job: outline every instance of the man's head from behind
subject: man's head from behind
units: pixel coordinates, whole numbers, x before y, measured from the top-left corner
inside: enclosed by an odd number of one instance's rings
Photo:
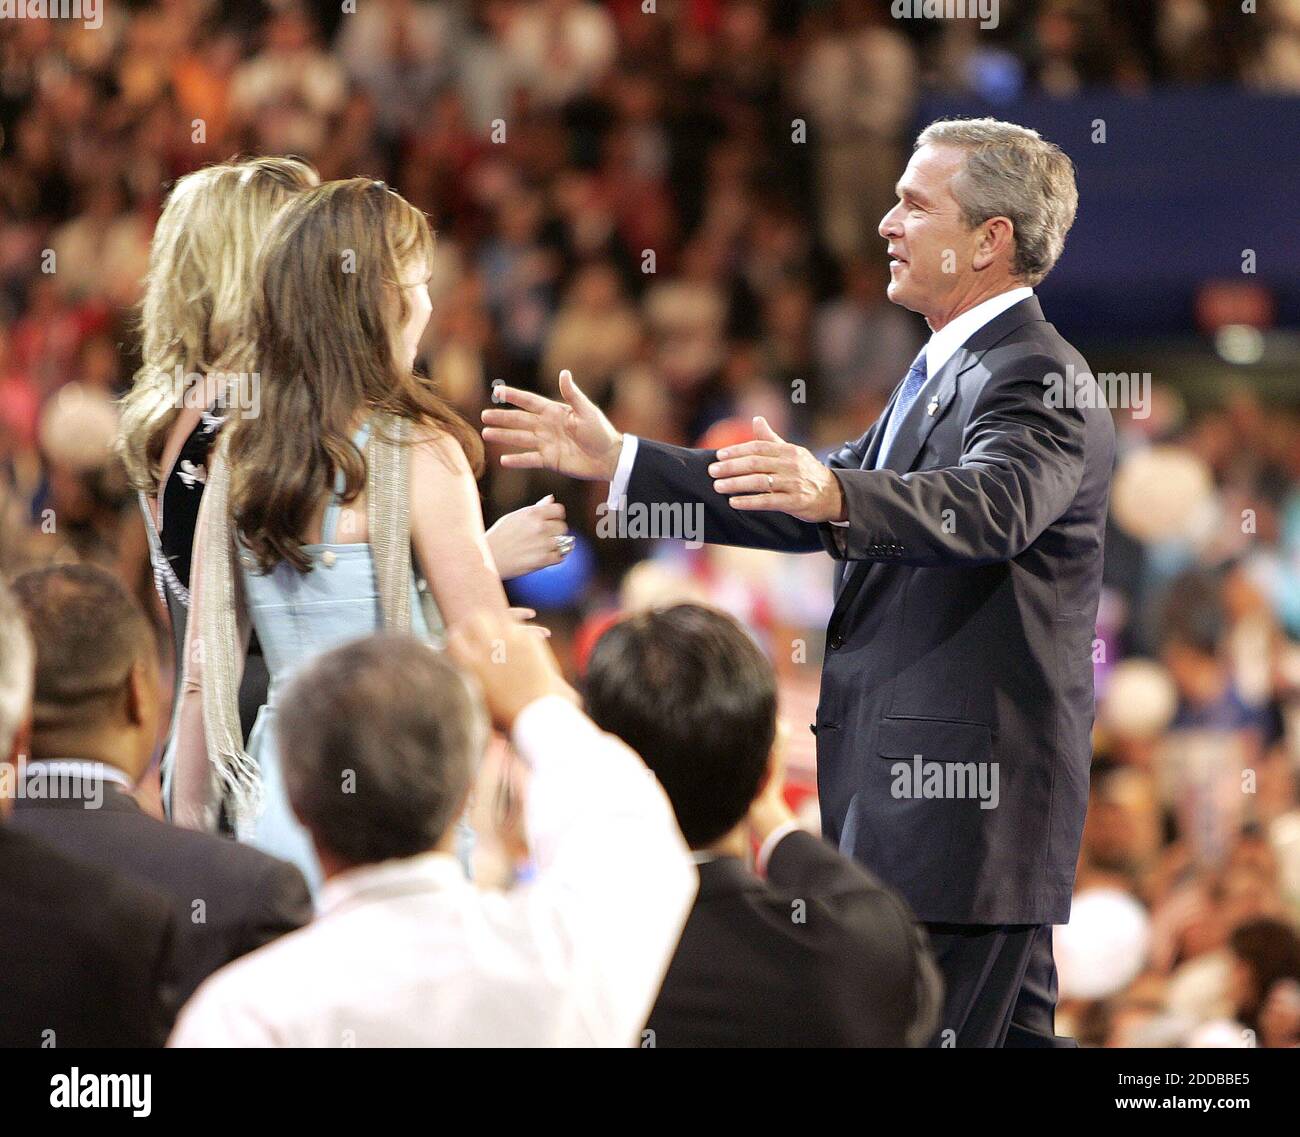
[[[480,700],[460,671],[423,641],[409,635],[385,634],[352,642],[321,655],[296,675],[279,702],[277,732],[287,792],[293,810],[312,836],[327,874],[356,866],[418,855],[436,849],[450,851],[455,821],[462,811],[487,741],[487,722]]]
[[[32,757],[45,760],[60,758],[100,761],[116,766],[134,780],[143,775],[154,750],[161,711],[157,642],[153,628],[139,605],[110,573],[90,565],[61,565],[26,572],[13,582],[14,595],[26,618],[36,648]]]
[[[878,226],[892,259],[887,294],[893,302],[924,315],[937,328],[973,305],[1018,285],[1036,286],[1049,272],[1060,255],[1076,212],[1078,198],[1073,164],[1062,150],[1026,127],[987,119],[934,121],[916,140],[914,152],[897,185],[898,201]]]
[[[729,616],[701,605],[684,604],[631,616],[612,626],[598,641],[589,659],[584,688],[588,714],[600,727],[624,740],[657,776],[669,797],[688,845],[698,850],[719,841],[741,823],[767,780],[776,728],[776,680],[770,663],[746,632]]]

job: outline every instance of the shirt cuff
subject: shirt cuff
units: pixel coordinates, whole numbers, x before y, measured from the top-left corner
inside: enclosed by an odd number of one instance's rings
[[[594,724],[569,700],[560,695],[550,694],[536,699],[527,705],[517,715],[511,731],[511,737],[516,749],[530,766],[535,766],[550,751],[571,749],[575,733],[584,729],[595,730]]]
[[[622,509],[636,456],[638,447],[638,437],[631,434],[624,434],[620,454],[613,479],[611,481],[606,504],[608,510],[617,511]]]
[[[798,822],[793,820],[782,824],[772,831],[763,842],[758,851],[755,861],[755,867],[759,875],[766,875],[768,862],[780,841],[793,832],[799,831],[801,827]]]

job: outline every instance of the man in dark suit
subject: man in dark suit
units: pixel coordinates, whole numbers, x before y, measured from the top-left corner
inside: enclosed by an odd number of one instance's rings
[[[776,680],[769,661],[733,619],[703,606],[685,604],[626,618],[605,632],[592,651],[583,686],[591,720],[631,745],[662,783],[698,865],[700,889],[647,1025],[655,1046],[902,1046],[926,1043],[937,1019],[941,987],[923,935],[904,904],[872,876],[824,842],[798,828],[784,798],[776,716]],[[753,841],[766,882],[747,867]]]
[[[75,860],[9,825],[8,819],[16,793],[19,756],[25,752],[30,738],[33,650],[26,626],[6,585],[0,580],[0,957],[5,974],[0,986],[0,1047],[123,1047],[162,1046],[176,1011],[177,995],[173,979],[175,922],[169,900],[158,892],[105,869]]]
[[[485,439],[521,448],[502,462],[611,481],[611,505],[630,511],[670,502],[696,511],[695,540],[803,552],[824,549],[840,561],[816,723],[823,832],[901,893],[928,927],[948,992],[937,1046],[1054,1045],[1055,974],[1049,926],[1067,921],[1087,796],[1093,706],[1091,648],[1101,580],[1103,533],[1114,453],[1114,427],[1102,394],[1082,358],[1045,319],[1032,290],[1059,257],[1078,202],[1072,163],[1059,149],[1023,127],[987,120],[935,122],[922,133],[880,230],[891,254],[889,299],[924,315],[933,333],[876,425],[822,462],[755,419],[756,440],[714,452],[685,449],[621,436],[563,372],[560,403],[501,387],[496,395],[521,409],[484,411]]]
[[[179,983],[182,1000],[217,968],[310,920],[312,901],[297,868],[237,842],[167,824],[145,813],[130,794],[150,763],[162,711],[155,638],[142,610],[110,574],[89,565],[40,569],[20,576],[12,586],[33,634],[36,659],[32,754],[24,772],[25,796],[18,801],[12,823],[77,858],[108,866],[169,895],[177,918]]]

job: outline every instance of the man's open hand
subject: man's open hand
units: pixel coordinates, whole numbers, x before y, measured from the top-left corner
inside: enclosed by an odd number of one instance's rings
[[[559,374],[559,386],[562,402],[504,385],[493,387],[494,402],[514,404],[518,409],[487,408],[482,413],[484,441],[512,447],[521,452],[504,454],[500,464],[507,468],[530,469],[543,468],[583,480],[613,480],[622,446],[622,437],[599,408],[579,388],[567,369]]]
[[[839,483],[833,473],[807,449],[782,440],[761,416],[753,419],[756,440],[722,448],[709,468],[716,492],[731,495],[730,505],[737,510],[760,510],[784,512],[801,520],[816,523],[845,520],[845,504]]]

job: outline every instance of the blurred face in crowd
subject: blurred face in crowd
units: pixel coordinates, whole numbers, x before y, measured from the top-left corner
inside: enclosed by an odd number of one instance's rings
[[[968,227],[951,189],[952,179],[963,169],[964,151],[957,146],[925,145],[915,151],[896,187],[898,202],[882,219],[878,232],[888,243],[890,281],[886,294],[891,301],[924,316],[935,331],[970,307],[1014,284],[1000,260],[1010,265],[1010,224],[1003,218],[995,218],[973,228]]]
[[[429,322],[432,311],[432,304],[428,289],[430,266],[422,257],[408,265],[403,277],[401,296],[405,317],[398,332],[400,341],[396,362],[403,371],[410,371],[414,364],[420,341]]]

